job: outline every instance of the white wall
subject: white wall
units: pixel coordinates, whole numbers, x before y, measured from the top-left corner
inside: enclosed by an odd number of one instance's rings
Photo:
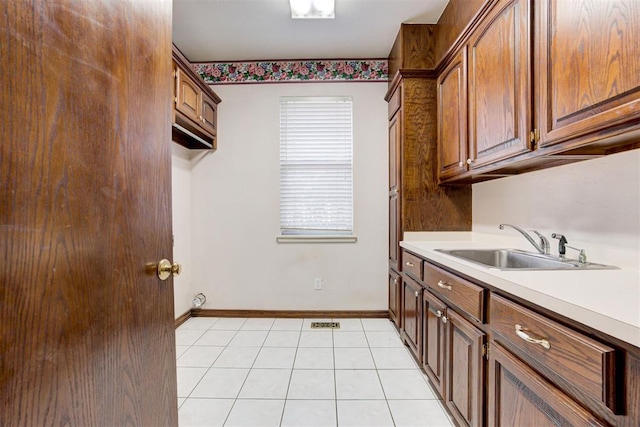
[[[387,105],[383,98],[388,87],[384,83],[290,83],[286,84],[258,84],[215,86],[214,90],[222,99],[218,115],[218,150],[214,153],[202,153],[191,159],[191,267],[192,293],[203,292],[208,297],[205,308],[232,309],[304,310],[383,310],[387,308],[387,163]],[[352,95],[354,106],[354,225],[358,243],[322,244],[277,244],[276,239],[279,233],[279,96],[339,96]],[[315,277],[324,279],[323,290],[314,291],[313,282]]]
[[[190,262],[191,256],[191,171],[190,159],[193,152],[172,142],[172,220],[174,240],[173,255],[173,261],[181,263],[183,268],[181,275],[173,278],[174,286],[174,303],[175,317],[177,318],[191,308],[191,303],[194,293],[191,288],[192,267]]]
[[[493,233],[508,233],[497,229],[498,224],[502,222],[515,224],[527,229],[537,229],[548,237],[554,232],[565,234],[570,244],[597,250],[599,246],[609,247],[636,252],[640,252],[640,149],[599,158],[473,185],[473,231]],[[558,241],[551,241],[554,251]]]

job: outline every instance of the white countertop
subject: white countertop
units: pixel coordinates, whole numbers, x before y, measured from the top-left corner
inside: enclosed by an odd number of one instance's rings
[[[614,258],[618,263],[606,258],[607,251],[599,251],[600,258],[589,257],[589,261],[619,266],[620,270],[609,270],[502,271],[486,267],[435,251],[442,249],[513,248],[534,251],[533,247],[522,237],[509,238],[488,234],[469,232],[422,232],[418,233],[405,233],[404,240],[399,244],[405,249],[504,291],[636,346],[640,348],[640,264],[637,252]]]

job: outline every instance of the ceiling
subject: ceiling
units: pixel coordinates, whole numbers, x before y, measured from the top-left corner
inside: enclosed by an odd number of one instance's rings
[[[370,59],[387,57],[397,34],[401,23],[436,23],[449,0],[336,0],[336,18],[319,20],[291,19],[288,0],[173,0],[173,41],[191,62],[212,62],[261,60],[314,59]]]

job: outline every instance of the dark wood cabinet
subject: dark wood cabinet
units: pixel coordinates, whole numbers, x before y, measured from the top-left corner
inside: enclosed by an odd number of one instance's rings
[[[421,360],[422,350],[421,346],[422,316],[422,293],[423,289],[421,285],[412,279],[405,276],[403,280],[402,313],[402,337],[405,343],[413,353],[417,361]]]
[[[470,183],[555,166],[640,147],[640,45],[634,41],[640,38],[640,2],[633,0],[541,0],[487,0],[438,66],[438,127],[439,163],[438,176],[441,183]]]
[[[425,290],[423,293],[423,305],[422,309],[423,315],[423,350],[422,367],[436,389],[441,396],[445,396],[445,377],[444,377],[446,334],[446,323],[441,320],[445,315],[446,307],[444,303],[432,294]]]
[[[529,135],[532,121],[531,104],[531,25],[530,0],[500,0],[472,35],[468,45],[469,156],[468,163],[471,168],[477,168],[520,153],[530,151],[531,147]]]
[[[400,250],[399,243],[401,236],[402,230],[400,222],[400,206],[399,197],[400,169],[399,165],[400,155],[401,128],[400,123],[401,112],[398,107],[393,111],[394,115],[390,122],[389,133],[389,266],[400,272]],[[398,90],[397,96],[400,95]]]
[[[568,143],[572,147],[582,145],[596,139],[628,132],[630,126],[637,128],[640,117],[640,25],[640,3],[636,0],[601,0],[597,1],[577,0],[570,1],[556,0],[541,0],[536,5],[538,12],[536,56],[539,68],[536,90],[540,144],[546,146],[577,139],[574,143]]]
[[[456,420],[460,425],[477,426],[483,426],[484,389],[485,367],[483,356],[483,347],[486,337],[484,332],[476,328],[453,310],[447,308],[446,317],[442,319],[447,323],[446,340],[445,348],[447,352],[445,360],[445,390],[444,399],[447,406]]]
[[[173,49],[174,103],[172,129],[172,137],[174,141],[191,149],[217,149],[217,105],[222,101],[191,68],[189,62],[174,44]]]
[[[401,309],[402,285],[402,279],[399,273],[393,270],[389,270],[389,285],[388,290],[389,312],[390,319],[395,323],[396,327],[400,330],[401,326],[401,315],[400,317]]]
[[[467,108],[467,63],[466,46],[456,56],[444,71],[439,76],[437,81],[438,99],[438,178],[442,180],[467,172],[468,146],[467,123],[468,119]]]
[[[569,397],[539,375],[524,363],[498,344],[492,342],[489,360],[488,379],[488,425],[497,427],[528,426],[603,426],[607,425],[582,407]]]
[[[640,349],[567,319],[541,307],[521,301],[516,302],[509,296],[487,284],[434,264],[421,256],[405,250],[402,257],[413,265],[403,271],[401,315],[403,320],[402,337],[459,426],[564,425],[618,425],[628,427],[640,425]]]
[[[438,185],[437,164],[437,103],[436,76],[433,46],[434,29],[432,25],[414,24],[403,24],[389,55],[389,67],[392,77],[385,98],[388,102],[389,138],[389,269],[399,273],[405,268],[399,243],[405,232],[418,231],[466,231],[471,229],[471,186],[443,187]]]

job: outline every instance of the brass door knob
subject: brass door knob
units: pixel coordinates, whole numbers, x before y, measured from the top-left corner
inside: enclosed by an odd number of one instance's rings
[[[157,271],[158,276],[161,280],[165,280],[171,275],[176,276],[180,274],[182,269],[181,264],[174,262],[173,264],[166,259],[162,259],[158,264]]]

